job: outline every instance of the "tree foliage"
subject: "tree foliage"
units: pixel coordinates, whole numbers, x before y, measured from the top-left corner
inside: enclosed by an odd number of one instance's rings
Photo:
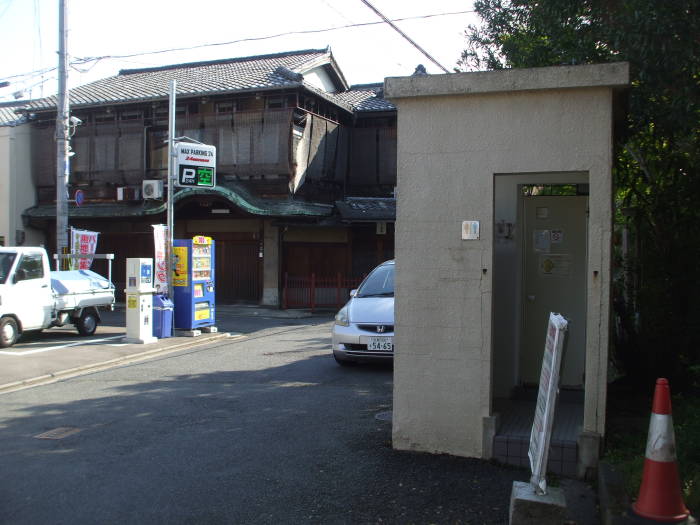
[[[629,61],[632,81],[627,100],[627,129],[617,135],[615,172],[617,217],[633,234],[635,250],[618,262],[621,277],[615,289],[616,331],[615,357],[622,370],[642,382],[663,374],[675,381],[674,388],[698,387],[700,346],[700,234],[696,231],[700,226],[700,93],[700,4],[695,0],[476,0],[474,5],[484,24],[467,28],[467,46],[459,63],[463,69],[493,69]]]

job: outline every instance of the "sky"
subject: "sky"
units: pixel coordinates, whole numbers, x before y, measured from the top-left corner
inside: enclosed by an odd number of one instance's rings
[[[443,73],[441,69],[385,23],[326,31],[261,38],[293,32],[312,31],[371,22],[381,22],[380,18],[360,0],[118,0],[65,0],[68,7],[68,51],[72,65],[68,74],[69,88],[114,75],[121,69],[134,69],[196,61],[221,59],[305,49],[330,47],[349,84],[382,82],[385,77],[411,75],[418,64],[423,64],[429,73]],[[0,0],[0,48],[3,52],[0,68],[0,82],[10,82],[6,87],[0,87],[0,102],[48,96],[57,92],[58,12],[59,0]],[[368,0],[389,19],[420,17],[394,23],[450,72],[454,69],[465,45],[464,31],[469,24],[478,24],[478,18],[472,11],[472,0],[433,0],[426,2],[411,0]],[[97,57],[115,57],[176,48],[195,48],[180,51],[119,58],[86,59]],[[424,17],[442,13],[460,13],[441,16]],[[257,39],[233,43],[245,39]]]

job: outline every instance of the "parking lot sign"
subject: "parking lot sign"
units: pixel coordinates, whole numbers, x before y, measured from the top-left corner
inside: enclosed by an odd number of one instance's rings
[[[179,187],[199,187],[212,188],[216,186],[216,146],[179,142],[175,146],[175,150],[177,161],[177,177],[175,185]]]

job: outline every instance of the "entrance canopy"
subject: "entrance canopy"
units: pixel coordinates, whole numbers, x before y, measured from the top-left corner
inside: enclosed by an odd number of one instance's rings
[[[217,197],[244,211],[253,215],[269,217],[297,217],[320,218],[330,216],[333,210],[333,206],[319,203],[312,203],[291,199],[264,199],[252,195],[241,185],[227,182],[227,186],[219,186],[212,188],[185,188],[178,191],[174,194],[173,200],[175,204],[191,197],[200,196]],[[139,201],[119,203],[89,203],[82,206],[70,206],[69,211],[69,217],[90,219],[105,218],[131,218],[152,216],[165,213],[166,209],[166,202],[158,200],[139,200]],[[23,215],[28,220],[55,220],[56,214],[56,209],[54,205],[39,205],[26,209]]]

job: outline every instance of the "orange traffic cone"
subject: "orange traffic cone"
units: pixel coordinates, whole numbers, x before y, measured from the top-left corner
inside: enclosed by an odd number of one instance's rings
[[[635,514],[648,519],[665,522],[677,522],[685,520],[689,516],[689,511],[685,506],[681,494],[680,481],[676,459],[675,438],[671,413],[670,389],[667,378],[659,378],[656,383],[646,449],[642,480],[638,498],[632,507]]]

